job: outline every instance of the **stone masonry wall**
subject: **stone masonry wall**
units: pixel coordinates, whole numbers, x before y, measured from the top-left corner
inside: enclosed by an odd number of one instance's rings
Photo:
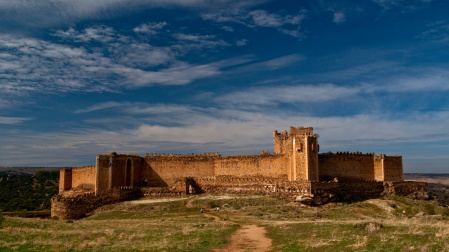
[[[280,133],[277,132],[279,131],[274,131],[273,135],[274,141],[274,154],[285,154],[289,152],[290,150],[289,141],[288,143],[289,137],[289,136],[286,130]]]
[[[373,157],[374,165],[374,180],[379,181],[383,181],[385,180],[384,167],[384,160],[382,157],[382,155],[376,155]]]
[[[190,193],[223,193],[246,194],[274,194],[276,187],[276,179],[263,177],[245,177],[223,176],[216,176],[218,177],[213,177],[191,178],[189,181],[189,186],[194,190]]]
[[[82,195],[78,195],[73,197],[64,197],[60,195],[54,196],[51,200],[51,217],[56,217],[60,220],[79,219],[85,216],[101,206],[116,203],[123,200],[129,200],[134,198],[136,194],[136,188],[128,187],[112,188],[99,196],[94,193],[90,193]]]
[[[147,186],[154,186],[158,187],[167,186],[172,186],[178,178],[193,177],[203,177],[214,176],[214,161],[221,156],[218,154],[200,154],[182,155],[172,154],[168,155],[162,154],[149,154],[144,159],[147,165],[142,174],[143,177],[147,178],[148,182]]]
[[[288,159],[283,155],[275,155],[263,154],[261,155],[230,156],[220,158],[215,160],[214,167],[214,176],[219,176],[251,177],[252,176],[259,177],[282,178],[286,178],[286,174],[287,166]]]
[[[404,181],[386,181],[388,182],[384,182],[385,193],[389,194],[393,194],[397,195],[406,196],[413,193],[422,192],[427,192],[428,190],[428,186],[426,182]]]
[[[400,156],[385,156],[384,159],[384,180],[387,181],[403,181],[403,174],[402,157]]]
[[[112,154],[97,155],[97,159],[96,170],[98,170],[98,177],[96,177],[96,185],[97,183],[96,191],[100,194],[110,189],[115,187],[126,186],[142,186],[142,176],[143,158],[139,156],[134,154],[130,155],[126,154],[118,154],[114,153]]]
[[[354,181],[367,180],[374,180],[374,167],[373,154],[367,154],[342,152],[338,152],[335,154],[319,154],[318,158],[319,160],[319,177],[321,181],[336,178],[340,180],[350,180]]]
[[[97,155],[96,164],[98,172],[97,176],[96,191],[97,194],[101,194],[105,192],[109,189],[109,167],[111,156],[107,155]]]
[[[64,168],[60,171],[59,188],[59,193],[62,193],[64,190],[72,188],[72,169],[70,168]]]
[[[96,167],[94,166],[85,166],[87,167],[76,168],[72,169],[72,188],[82,186],[86,188],[90,188],[93,189],[95,188],[96,180]]]
[[[367,180],[365,181],[351,181],[339,182],[340,186],[340,192],[346,194],[356,196],[376,196],[381,194],[384,190],[383,182],[381,182],[373,180]]]

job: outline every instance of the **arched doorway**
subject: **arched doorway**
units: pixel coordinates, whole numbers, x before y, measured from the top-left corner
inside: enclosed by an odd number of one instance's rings
[[[128,159],[126,163],[125,174],[125,186],[133,186],[132,179],[132,160],[130,159]]]

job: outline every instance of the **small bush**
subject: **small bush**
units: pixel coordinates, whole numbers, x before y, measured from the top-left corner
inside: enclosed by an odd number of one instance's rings
[[[435,215],[436,214],[435,207],[435,206],[430,204],[426,204],[425,206],[425,210],[427,214],[431,215]]]
[[[390,206],[395,209],[397,208],[397,205],[393,203],[391,203]]]
[[[361,229],[365,229],[367,232],[372,233],[380,231],[381,228],[383,228],[383,224],[375,222],[364,222],[362,223],[357,223],[353,225],[354,228]]]
[[[442,215],[445,216],[449,216],[449,208],[444,208],[442,212]]]
[[[208,204],[209,207],[213,208],[220,207],[220,206],[219,202],[215,201],[209,201]]]

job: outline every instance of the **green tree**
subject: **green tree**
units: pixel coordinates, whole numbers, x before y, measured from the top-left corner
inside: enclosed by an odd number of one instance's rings
[[[2,228],[2,224],[4,220],[4,218],[1,211],[0,212],[0,228]]]

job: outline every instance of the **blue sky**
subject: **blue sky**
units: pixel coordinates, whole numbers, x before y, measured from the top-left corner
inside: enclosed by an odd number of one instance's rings
[[[312,126],[320,136],[321,151],[359,151],[403,155],[405,172],[449,172],[449,84],[449,30],[448,1],[426,0],[305,1],[143,0],[16,1],[0,0],[0,166],[78,166],[95,164],[95,154],[112,152],[127,153],[201,153],[218,152],[223,155],[256,154],[273,148],[272,131],[287,129],[291,126]]]

